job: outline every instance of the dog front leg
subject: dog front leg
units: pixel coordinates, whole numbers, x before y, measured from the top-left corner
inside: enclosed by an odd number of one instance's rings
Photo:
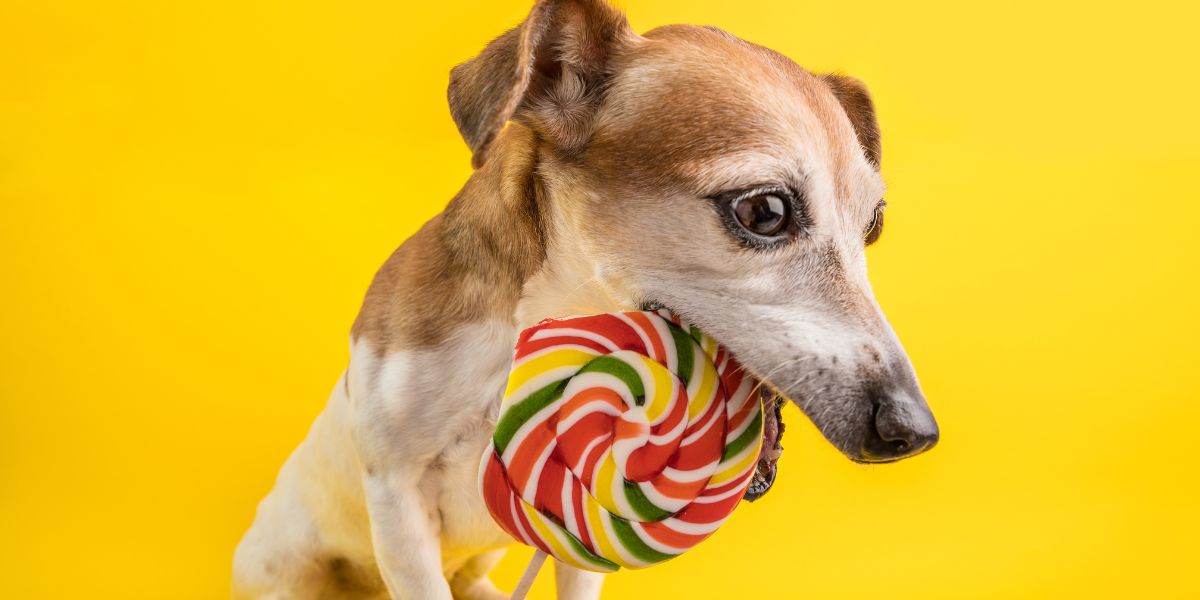
[[[437,524],[418,488],[419,476],[406,476],[400,473],[368,475],[365,480],[365,489],[376,561],[391,597],[396,600],[452,600],[451,590],[442,570]]]
[[[558,600],[595,600],[599,599],[604,577],[603,573],[587,571],[555,561],[555,577]]]

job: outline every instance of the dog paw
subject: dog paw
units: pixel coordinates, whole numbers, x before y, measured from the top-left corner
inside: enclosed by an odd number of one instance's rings
[[[453,598],[456,600],[509,600],[510,596],[497,588],[487,577],[473,581],[468,584],[453,587]]]

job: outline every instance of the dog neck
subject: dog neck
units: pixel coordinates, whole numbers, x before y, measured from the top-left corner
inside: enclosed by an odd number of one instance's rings
[[[605,277],[571,232],[569,213],[537,171],[541,147],[534,131],[515,123],[509,125],[496,142],[496,151],[488,162],[475,172],[447,207],[404,243],[375,275],[352,331],[352,340],[366,339],[379,353],[438,347],[463,324],[491,321],[511,325],[516,331],[546,318],[628,309],[635,304]]]
[[[628,295],[607,281],[604,274],[590,258],[586,250],[569,236],[558,236],[551,241],[543,267],[525,282],[522,296],[517,306],[515,315],[520,327],[525,328],[545,319],[632,309],[636,303]]]

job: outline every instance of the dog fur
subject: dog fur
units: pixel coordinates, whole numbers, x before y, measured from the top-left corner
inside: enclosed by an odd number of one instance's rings
[[[600,0],[540,0],[523,23],[489,44],[478,57],[452,70],[449,91],[450,111],[473,153],[474,173],[447,207],[397,250],[375,276],[351,332],[350,364],[306,438],[287,461],[235,553],[233,596],[251,598],[393,597],[406,599],[503,598],[486,576],[511,540],[493,523],[477,490],[479,459],[492,432],[517,332],[544,318],[641,308],[647,302],[662,303],[727,345],[748,368],[801,407],[830,441],[854,460],[899,459],[930,447],[937,433],[909,362],[871,293],[866,274],[863,238],[883,199],[879,134],[870,98],[863,84],[846,76],[810,74],[782,55],[709,27],[671,26],[636,35],[620,12]],[[748,248],[731,234],[714,196],[767,183],[796,190],[796,234],[778,248]],[[557,564],[560,598],[598,598],[601,577]],[[879,454],[881,431],[922,429],[922,448]]]

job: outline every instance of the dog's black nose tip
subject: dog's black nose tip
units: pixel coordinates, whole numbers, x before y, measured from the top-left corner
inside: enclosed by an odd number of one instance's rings
[[[933,447],[939,439],[939,433],[937,429],[923,430],[904,428],[896,429],[880,429],[879,434],[894,456],[890,458],[902,458],[923,452]]]
[[[897,460],[925,452],[933,447],[939,441],[939,428],[931,413],[922,400],[903,398],[889,398],[879,404],[875,415],[874,424],[878,438],[868,451],[873,460]]]

